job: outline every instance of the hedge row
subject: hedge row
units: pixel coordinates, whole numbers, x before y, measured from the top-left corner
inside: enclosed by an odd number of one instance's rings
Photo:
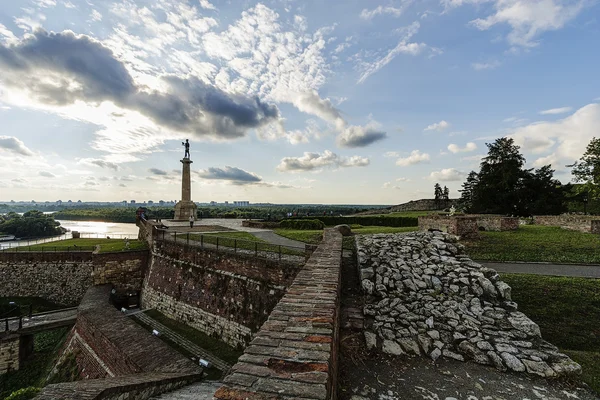
[[[331,216],[316,216],[311,218],[317,219],[323,222],[327,226],[334,226],[342,224],[352,225],[353,224],[359,224],[365,226],[377,226],[400,227],[414,227],[418,226],[418,217],[407,217],[401,216],[397,217],[381,216],[374,216],[366,215],[364,216],[347,217]]]
[[[284,219],[279,224],[279,228],[285,229],[304,230],[320,230],[324,228],[325,224],[321,221],[317,219]]]

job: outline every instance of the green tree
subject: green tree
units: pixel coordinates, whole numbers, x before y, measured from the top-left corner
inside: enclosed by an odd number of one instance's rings
[[[565,194],[570,191],[570,185],[564,186],[557,180],[553,176],[554,171],[549,164],[536,170],[527,170],[523,171],[524,175],[522,188],[520,192],[519,201],[516,214],[525,216],[532,215],[537,215],[560,214],[566,210]]]
[[[474,200],[472,206],[472,211],[479,213],[501,214],[516,215],[520,192],[523,185],[524,174],[522,169],[525,163],[525,158],[519,153],[519,146],[515,145],[513,139],[504,137],[497,139],[494,143],[486,144],[488,148],[488,155],[484,157],[480,165],[480,171],[478,175],[478,183],[475,189]]]
[[[478,184],[479,180],[478,175],[475,171],[471,171],[468,175],[465,182],[462,185],[462,189],[458,191],[461,192],[461,196],[459,199],[459,208],[466,212],[472,212],[473,205],[475,197],[475,190]]]
[[[65,229],[61,227],[59,222],[55,221],[52,215],[48,215],[36,210],[26,211],[21,217],[18,213],[11,212],[4,216],[0,216],[0,232],[17,236],[18,237],[42,237],[59,235],[65,232]]]
[[[448,207],[449,197],[449,189],[445,186],[444,185],[442,197],[444,204],[444,208],[446,208]]]
[[[434,187],[434,197],[435,205],[437,209],[441,208],[440,206],[442,198],[443,198],[443,192],[441,187],[439,183],[436,183]]]
[[[573,181],[577,183],[583,183],[576,188],[579,193],[586,193],[590,198],[595,199],[600,198],[600,140],[594,137],[587,146],[585,152],[581,158],[572,165],[572,175],[574,176]]]

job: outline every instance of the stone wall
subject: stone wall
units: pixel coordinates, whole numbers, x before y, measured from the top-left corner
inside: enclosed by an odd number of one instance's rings
[[[252,333],[257,331],[284,293],[301,267],[301,265],[280,261],[261,259],[243,254],[233,254],[168,242],[157,242],[153,250],[149,270],[146,276],[142,293],[142,307],[147,308],[154,308],[169,317],[177,320],[208,334],[219,338],[232,346],[244,348],[248,343]]]
[[[364,309],[367,347],[396,355],[405,354],[424,355],[435,361],[441,357],[462,361],[471,360],[479,364],[491,365],[502,371],[524,372],[549,378],[581,372],[581,367],[551,344],[542,339],[539,327],[523,313],[517,311],[517,304],[511,301],[511,289],[494,270],[481,267],[462,252],[463,245],[456,243],[456,237],[438,232],[418,232],[404,235],[384,235],[360,236],[357,242],[361,284],[367,295],[366,304]]]
[[[12,335],[4,335],[0,336],[0,375],[9,372],[18,370],[20,367],[20,363],[19,350],[20,340],[19,335],[14,334]]]
[[[101,285],[88,289],[78,309],[77,320],[69,335],[59,358],[59,363],[69,354],[74,354],[77,361],[80,378],[85,379],[92,379],[114,377],[146,372],[179,373],[201,375],[201,369],[146,330],[117,310],[108,301],[112,285]]]
[[[325,229],[323,240],[299,273],[286,294],[278,303],[230,373],[224,380],[225,384],[215,394],[215,398],[221,400],[243,399],[254,400],[294,398],[311,399],[337,399],[337,379],[339,316],[340,274],[342,243],[342,235],[333,229]]]
[[[93,254],[89,252],[0,252],[0,297],[17,296],[21,297],[34,296],[41,297],[63,305],[73,305],[78,304],[87,289],[95,284],[113,283],[117,288],[141,289],[143,277],[147,263],[148,251],[132,251],[128,252]]]
[[[573,230],[589,233],[600,233],[600,216],[580,215],[552,215],[548,216],[533,216],[533,222],[535,225],[552,226],[560,227],[564,229]]]
[[[492,215],[485,215],[469,215],[477,218],[477,225],[479,230],[492,231],[502,231],[517,230],[519,227],[519,217],[511,217]]]
[[[451,216],[429,215],[427,216],[419,216],[418,219],[419,231],[437,230],[466,238],[474,238],[478,237],[478,229],[477,218],[473,216]]]

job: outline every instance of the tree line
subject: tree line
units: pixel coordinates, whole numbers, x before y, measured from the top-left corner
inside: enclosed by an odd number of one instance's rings
[[[20,238],[31,237],[44,237],[60,235],[67,231],[61,226],[59,222],[55,221],[52,215],[45,214],[36,210],[31,210],[21,215],[15,212],[11,212],[5,215],[0,215],[0,234],[13,235]]]
[[[564,184],[554,178],[554,171],[549,164],[536,169],[524,169],[526,161],[513,139],[504,137],[497,139],[492,144],[486,144],[489,153],[481,160],[479,172],[471,171],[462,185],[459,208],[469,213],[501,214],[526,217],[533,215],[559,214],[568,210],[569,202],[585,202],[600,196],[600,139],[593,138],[581,159],[571,165],[575,184]]]

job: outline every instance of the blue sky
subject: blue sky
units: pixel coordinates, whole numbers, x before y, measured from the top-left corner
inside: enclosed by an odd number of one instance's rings
[[[557,178],[566,183],[572,178],[566,165],[578,159],[600,127],[600,6],[596,0],[484,0],[308,1],[276,0],[263,2],[202,0],[103,1],[31,0],[2,4],[0,18],[0,200],[179,200],[182,140],[191,139],[194,201],[248,200],[252,202],[301,203],[389,204],[432,196],[434,183],[445,184],[456,197],[467,172],[476,170],[488,143],[501,136],[514,137],[532,168],[552,163]]]

